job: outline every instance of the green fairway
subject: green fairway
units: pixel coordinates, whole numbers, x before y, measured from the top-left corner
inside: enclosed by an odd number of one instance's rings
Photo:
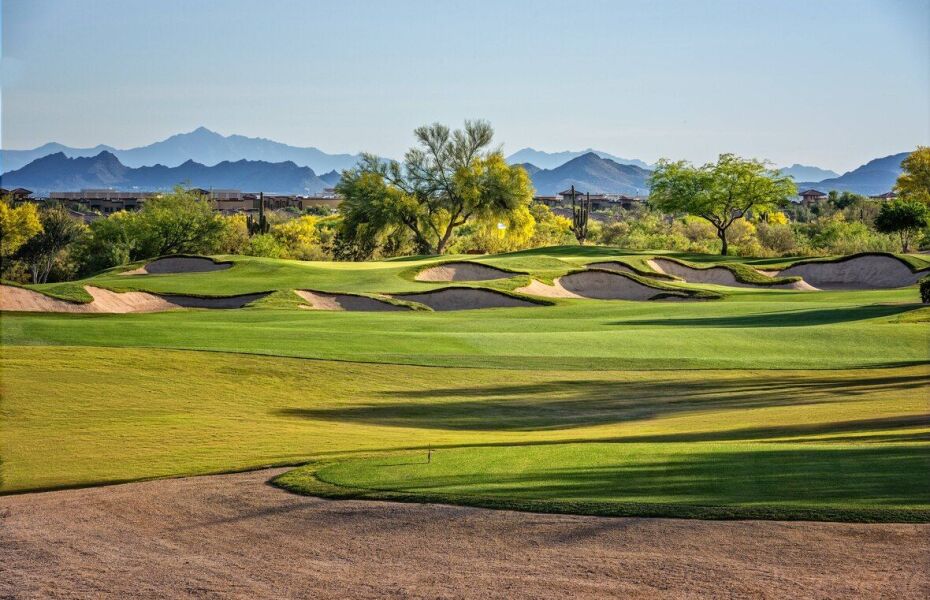
[[[83,282],[113,289],[213,295],[276,291],[251,308],[116,315],[5,313],[0,318],[2,345],[0,419],[0,493],[256,468],[267,465],[312,463],[282,477],[278,483],[295,491],[324,495],[437,501],[542,511],[731,518],[738,517],[905,521],[930,520],[930,400],[930,309],[918,305],[916,287],[887,290],[815,292],[702,286],[724,294],[720,300],[693,302],[641,302],[558,299],[550,306],[466,311],[336,312],[300,310],[294,288],[365,293],[420,291],[445,285],[414,281],[415,271],[437,260],[421,258],[370,263],[306,263],[237,257],[235,267],[215,272],[127,277],[110,272]],[[547,280],[595,260],[622,260],[645,270],[648,255],[601,248],[557,248],[479,259],[485,263],[529,274],[475,284],[509,291],[535,278]],[[80,285],[60,284],[43,288],[73,298]],[[714,263],[715,257],[675,255],[695,263]]]

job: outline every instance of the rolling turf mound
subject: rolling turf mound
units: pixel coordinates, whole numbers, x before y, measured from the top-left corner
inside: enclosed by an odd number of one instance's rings
[[[240,308],[269,294],[265,293],[251,294],[225,297],[203,297],[183,295],[160,295],[144,292],[117,292],[92,286],[84,286],[84,290],[91,296],[92,300],[86,303],[74,302],[56,298],[31,290],[14,286],[2,285],[0,289],[0,310],[5,311],[63,313],[128,313],[157,312],[185,308]]]
[[[674,276],[659,272],[649,272],[638,269],[626,263],[618,261],[607,261],[601,262],[590,263],[586,265],[587,268],[605,270],[610,271],[632,273],[640,276],[664,279],[674,279]]]
[[[811,290],[816,289],[801,279],[775,279],[758,273],[750,274],[731,265],[703,267],[694,266],[677,260],[668,258],[656,257],[646,262],[658,272],[678,277],[690,283],[722,285],[732,287],[746,287],[755,288],[762,287],[776,289]]]
[[[302,308],[321,310],[348,311],[395,311],[410,310],[410,307],[394,304],[365,296],[350,294],[335,294],[305,290],[295,290],[295,293],[310,304],[309,306],[302,306]]]
[[[430,267],[421,271],[414,278],[419,281],[434,282],[470,281],[483,281],[497,279],[508,278],[516,274],[507,271],[473,262],[450,262]]]
[[[518,293],[553,298],[566,298],[640,301],[662,299],[697,299],[704,296],[685,290],[650,284],[642,278],[630,273],[595,269],[570,273],[555,279],[551,286],[534,279],[530,285],[516,289]]]
[[[420,303],[435,311],[448,311],[493,308],[533,307],[541,305],[536,303],[493,290],[474,288],[461,288],[451,287],[428,292],[419,293],[397,294],[392,296],[397,299]]]
[[[194,256],[169,256],[154,260],[139,268],[119,273],[123,275],[170,274],[193,273],[208,272],[228,269],[232,266],[232,262],[217,262],[209,258]]]
[[[830,260],[812,260],[799,262],[779,272],[780,276],[799,276],[815,287],[823,289],[882,289],[904,287],[912,285],[928,274],[930,270],[916,271],[902,260],[891,254],[866,253]]]

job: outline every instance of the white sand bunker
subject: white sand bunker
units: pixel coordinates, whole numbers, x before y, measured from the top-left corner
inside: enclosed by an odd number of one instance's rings
[[[427,306],[436,311],[447,311],[492,308],[527,307],[540,306],[532,302],[513,297],[503,293],[485,289],[459,288],[446,288],[431,292],[404,294],[396,294],[392,297],[404,300],[417,302]]]
[[[228,262],[215,262],[209,258],[180,256],[161,258],[154,260],[139,268],[119,273],[123,275],[169,274],[207,272],[228,269],[233,265]]]
[[[618,261],[610,261],[606,262],[602,262],[590,263],[585,266],[589,268],[599,269],[617,272],[623,272],[636,274],[636,271],[626,264]]]
[[[0,290],[0,310],[5,311],[68,313],[132,313],[157,312],[185,308],[239,308],[266,295],[265,293],[219,298],[200,298],[176,295],[157,295],[144,292],[116,292],[91,286],[83,287],[94,300],[87,303],[72,302],[51,297],[32,290],[13,286],[1,285]]]
[[[348,294],[334,294],[304,290],[295,290],[296,294],[308,302],[311,306],[302,306],[302,308],[314,310],[355,311],[397,311],[410,310],[409,307],[394,304],[363,296]]]
[[[659,272],[678,277],[690,283],[724,285],[722,286],[753,288],[776,289],[812,290],[816,289],[804,281],[769,285],[745,283],[738,280],[732,271],[723,267],[716,266],[705,268],[697,268],[682,264],[676,261],[660,258],[656,258],[647,261],[652,268]]]
[[[629,277],[613,272],[591,270],[569,274],[555,279],[553,285],[548,285],[533,279],[530,285],[517,289],[517,292],[538,296],[557,298],[579,298],[613,300],[650,300],[659,295],[675,294],[676,292],[665,291],[645,285]],[[689,299],[683,292],[678,296],[670,296],[682,299]]]
[[[85,285],[85,290],[93,297],[93,301],[88,303],[79,303],[53,298],[32,290],[5,285],[0,287],[0,310],[9,311],[77,313],[118,313],[151,312],[175,309],[179,307],[158,296],[142,292],[134,292],[118,293],[108,290]]]
[[[270,294],[268,292],[256,293],[222,297],[198,297],[194,296],[165,294],[158,296],[177,307],[184,308],[234,309],[243,307]]]
[[[811,262],[794,265],[780,272],[780,276],[801,276],[804,280],[820,289],[879,289],[903,287],[912,285],[924,276],[928,275],[928,271],[915,272],[901,260],[891,256],[874,254],[875,255],[860,255],[829,262]]]
[[[513,277],[514,274],[503,270],[473,262],[450,262],[428,268],[418,273],[414,279],[420,281],[439,282],[462,281],[481,281]]]

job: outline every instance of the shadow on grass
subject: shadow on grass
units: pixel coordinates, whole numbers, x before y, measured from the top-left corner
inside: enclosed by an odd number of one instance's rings
[[[898,315],[921,308],[919,304],[909,305],[872,305],[809,310],[800,310],[742,315],[684,318],[640,319],[619,321],[611,324],[623,326],[637,325],[679,327],[740,328],[767,327],[792,327],[826,325],[877,318],[885,318]]]
[[[499,497],[568,501],[651,502],[714,506],[751,505],[839,508],[927,508],[930,503],[930,456],[922,446],[713,451],[682,454],[632,455],[605,443],[603,452],[579,457],[558,449],[548,458],[546,452],[529,452],[522,448],[466,451],[467,461],[458,466],[461,453],[434,456],[433,470],[449,460],[459,472],[453,475],[431,475],[429,464],[416,469],[376,463],[364,467],[363,481],[343,480],[338,471],[333,474],[334,482],[376,489],[424,493],[472,494]],[[505,468],[513,459],[514,469]]]
[[[880,375],[838,378],[827,375],[802,379],[787,377],[730,378],[623,382],[592,380],[544,382],[540,383],[473,387],[456,387],[382,392],[382,402],[323,408],[288,408],[277,411],[279,415],[308,419],[434,429],[489,431],[532,431],[566,429],[601,424],[639,421],[685,413],[784,406],[801,406],[849,400],[853,397],[881,392],[914,390],[930,386],[930,373],[915,375]],[[788,430],[777,435],[793,435]],[[868,421],[881,425],[879,419]]]

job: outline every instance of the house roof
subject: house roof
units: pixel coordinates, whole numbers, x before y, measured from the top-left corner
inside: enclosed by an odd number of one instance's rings
[[[827,194],[815,189],[809,189],[799,193],[800,196],[827,196]]]
[[[871,196],[871,198],[878,199],[893,199],[897,198],[897,194],[894,192],[889,191],[891,192],[886,192],[882,194],[874,196]]]
[[[571,189],[567,189],[558,193],[558,195],[563,196],[569,196],[573,193]],[[579,191],[578,189],[574,190],[575,195],[583,195],[583,192]]]

